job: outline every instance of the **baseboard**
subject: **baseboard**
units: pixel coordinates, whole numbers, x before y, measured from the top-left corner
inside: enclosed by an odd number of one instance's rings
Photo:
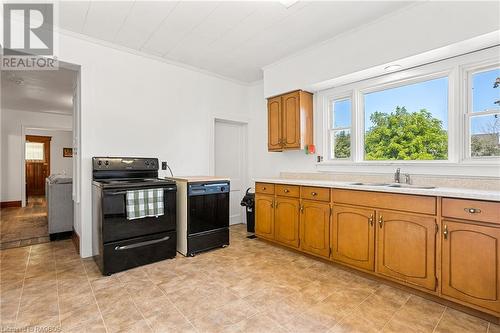
[[[21,207],[22,205],[22,201],[3,201],[5,202],[0,202],[0,208],[4,208]]]
[[[57,233],[49,234],[50,240],[51,241],[63,240],[72,238],[74,232],[72,231],[69,231],[65,232],[61,232]]]
[[[73,232],[71,237],[76,250],[77,254],[80,254],[80,238],[77,232],[73,229]]]

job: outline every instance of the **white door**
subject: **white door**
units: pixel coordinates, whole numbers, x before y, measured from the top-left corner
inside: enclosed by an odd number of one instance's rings
[[[240,207],[240,202],[245,193],[247,164],[246,158],[247,154],[247,125],[243,123],[215,120],[215,149],[214,156],[215,176],[229,177],[231,182],[230,185],[230,224],[244,223],[244,207]]]

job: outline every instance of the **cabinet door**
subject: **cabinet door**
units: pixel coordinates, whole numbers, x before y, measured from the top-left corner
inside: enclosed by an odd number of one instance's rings
[[[330,236],[330,206],[329,204],[310,201],[303,201],[300,217],[300,244],[302,250],[328,258],[330,253],[330,246],[329,242]]]
[[[374,210],[354,207],[348,207],[333,205],[332,242],[332,259],[367,270],[374,271],[374,266],[374,217],[375,213]]]
[[[274,239],[274,196],[256,194],[255,201],[255,231],[256,235],[262,237],[270,239]]]
[[[282,150],[282,110],[281,97],[276,97],[268,100],[268,150],[274,151],[278,151]]]
[[[386,211],[377,211],[377,272],[381,274],[402,280],[408,283],[417,285],[431,290],[435,290],[436,284],[435,265],[436,247],[436,221],[434,217],[425,217]]]
[[[500,253],[500,229],[497,228],[444,220],[441,231],[442,243],[442,294],[499,313],[500,309],[500,286],[499,271]]]
[[[294,148],[300,148],[300,144],[301,140],[300,135],[300,107],[299,92],[293,92],[282,96],[283,114],[283,143],[285,149]]]
[[[299,244],[299,208],[300,206],[299,199],[286,198],[282,197],[277,197],[275,211],[275,240],[287,245],[298,248]]]

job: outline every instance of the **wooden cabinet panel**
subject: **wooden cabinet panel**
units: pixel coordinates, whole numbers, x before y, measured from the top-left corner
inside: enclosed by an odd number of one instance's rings
[[[446,217],[470,220],[484,222],[500,224],[500,202],[494,202],[474,200],[470,200],[447,198],[442,198],[442,215]]]
[[[363,206],[402,211],[434,215],[436,214],[436,197],[413,195],[379,192],[373,192],[356,190],[334,189],[333,188],[332,193],[333,200],[337,203],[341,203],[345,204]]]
[[[300,195],[300,186],[293,185],[277,184],[275,188],[276,195],[283,196],[294,197],[298,198]]]
[[[436,247],[436,222],[435,218],[418,216],[407,214],[384,211],[377,211],[377,272],[381,274],[402,280],[408,283],[417,285],[431,290],[435,290],[436,284],[435,265]]]
[[[375,257],[374,252],[375,248],[374,243],[374,222],[375,214],[374,210],[369,209],[333,205],[333,217],[331,243],[332,249],[332,259],[367,270],[374,271],[374,261]]]
[[[301,249],[307,252],[322,256],[328,258],[330,254],[330,204],[304,200],[306,201],[303,201],[300,218],[300,229]]]
[[[313,144],[313,101],[311,93],[298,90],[268,99],[268,151],[277,151],[303,149],[308,145]]]
[[[314,200],[330,202],[330,188],[314,187],[302,186],[301,189],[301,198],[310,200]]]
[[[274,196],[264,195],[257,193],[255,197],[255,232],[257,236],[259,236],[270,239],[274,239]]]
[[[280,96],[273,98],[268,100],[268,150],[273,151],[281,151],[283,147],[282,144],[282,109],[281,98]]]
[[[297,91],[282,96],[283,118],[283,137],[284,147],[289,148],[300,148],[300,109],[299,92]]]
[[[498,228],[444,220],[442,228],[442,294],[496,312],[500,312],[500,276],[499,272],[500,254],[500,229]]]
[[[300,204],[299,199],[295,199],[282,197],[278,197],[275,202],[275,221],[274,225],[275,229],[275,240],[287,245],[298,248],[299,244],[299,212]]]
[[[256,193],[269,194],[274,194],[275,186],[274,184],[266,183],[256,183],[255,188]]]

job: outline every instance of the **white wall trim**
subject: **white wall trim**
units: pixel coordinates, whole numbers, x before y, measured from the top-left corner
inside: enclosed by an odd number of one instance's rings
[[[148,53],[123,46],[110,42],[79,33],[67,30],[56,26],[54,29],[55,31],[68,36],[88,42],[117,50],[164,63],[208,76],[220,79],[243,86],[252,86],[254,82],[258,82],[259,81],[249,82],[243,81],[226,76],[207,70],[202,69],[200,68],[159,56]]]
[[[26,132],[30,130],[35,130],[58,131],[65,131],[72,132],[72,128],[56,127],[42,127],[34,125],[26,125],[22,124],[21,127],[21,153],[22,151],[21,160],[21,166],[20,164],[21,172],[21,196],[22,207],[26,207],[26,190],[25,186],[26,182],[25,157],[26,154],[25,150],[26,142]]]

